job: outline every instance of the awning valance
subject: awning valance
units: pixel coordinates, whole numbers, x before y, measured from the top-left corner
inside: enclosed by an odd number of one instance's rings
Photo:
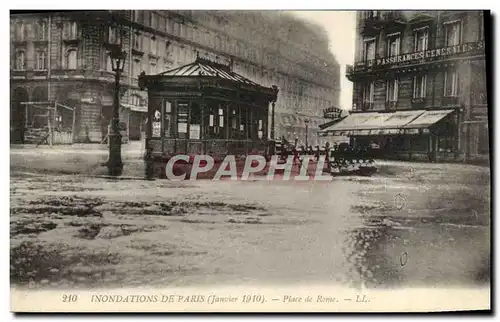
[[[377,112],[355,113],[351,114],[339,122],[328,127],[320,131],[320,135],[347,136],[361,136],[384,135],[416,134],[429,133],[427,128],[439,121],[447,115],[453,112],[453,110],[428,111],[424,110],[415,110],[411,111]],[[419,132],[418,129],[424,129]]]

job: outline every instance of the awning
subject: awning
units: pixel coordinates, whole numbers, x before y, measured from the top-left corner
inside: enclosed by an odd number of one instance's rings
[[[405,129],[414,129],[427,128],[438,122],[447,116],[454,112],[454,110],[447,109],[449,110],[444,110],[426,111],[418,117],[411,122],[404,126]]]
[[[429,133],[428,127],[436,123],[449,114],[454,110],[429,111],[424,110],[415,110],[411,111],[379,112],[353,113],[342,120],[320,131],[321,136],[331,135],[336,136],[361,136],[384,135],[415,134]]]
[[[348,116],[339,122],[321,131],[329,134],[330,135],[339,135],[350,136],[354,135],[359,136],[380,135],[389,134],[397,134],[402,133],[401,128],[424,112],[421,110],[419,111],[400,111],[388,113],[371,112],[363,113],[355,113]]]
[[[129,109],[132,111],[138,112],[147,113],[148,109],[147,106],[138,106],[129,104],[125,104],[123,103],[120,105],[124,108]]]

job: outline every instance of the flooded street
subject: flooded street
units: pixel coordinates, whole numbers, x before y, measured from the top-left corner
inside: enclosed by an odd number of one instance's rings
[[[186,181],[182,182],[126,180],[115,181],[72,175],[59,176],[30,174],[11,171],[11,282],[33,288],[152,286],[165,287],[210,284],[259,284],[328,283],[351,287],[384,288],[388,287],[481,286],[489,283],[490,249],[490,175],[487,167],[397,162],[381,166],[378,174],[372,177],[351,177],[335,178],[330,182],[241,181]]]

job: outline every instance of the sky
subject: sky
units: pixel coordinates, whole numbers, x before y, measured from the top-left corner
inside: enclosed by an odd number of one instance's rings
[[[293,14],[305,19],[323,26],[328,33],[330,41],[330,49],[341,66],[340,79],[341,77],[341,83],[340,108],[350,110],[352,106],[352,84],[345,76],[345,68],[347,64],[353,64],[354,60],[355,44],[355,11],[294,11]]]

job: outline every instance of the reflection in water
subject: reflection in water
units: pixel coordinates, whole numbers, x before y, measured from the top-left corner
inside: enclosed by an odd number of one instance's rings
[[[335,178],[330,182],[229,181],[149,182],[134,181],[112,182],[73,176],[11,177],[11,234],[11,246],[27,241],[56,249],[69,249],[63,256],[78,254],[78,263],[84,254],[117,252],[116,261],[99,262],[83,269],[105,275],[111,264],[116,275],[102,278],[110,283],[118,279],[125,285],[188,285],[215,284],[310,283],[315,282],[362,288],[478,286],[488,284],[490,280],[490,208],[489,173],[482,168],[461,165],[413,164],[410,172],[404,162],[381,170],[378,175],[367,178],[351,177]],[[93,219],[54,213],[51,202],[55,192],[57,197],[102,198],[104,204],[95,209],[104,215]],[[102,234],[92,235],[94,223],[107,225]],[[48,212],[33,217],[32,207]],[[43,200],[42,205],[32,205],[31,199]],[[60,266],[59,273],[68,270],[73,267]],[[29,252],[29,260],[34,261],[34,253]],[[69,281],[63,279],[58,282],[63,286]],[[115,238],[102,238],[116,234]]]
[[[396,238],[390,233],[390,229],[384,222],[384,217],[375,217],[371,222],[365,223],[367,227],[354,229],[347,236],[345,241],[346,249],[345,255],[347,263],[352,266],[357,275],[352,277],[353,287],[359,287],[363,286],[369,288],[380,286],[388,287],[395,286],[401,282],[400,269],[397,264],[401,266],[400,261],[394,262],[386,251],[387,245],[394,242]]]

